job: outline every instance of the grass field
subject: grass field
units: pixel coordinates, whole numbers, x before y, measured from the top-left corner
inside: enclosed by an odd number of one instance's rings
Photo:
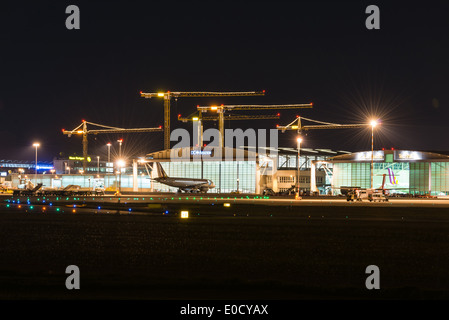
[[[226,211],[223,207],[191,207],[191,218],[183,220],[178,215],[96,213],[91,209],[80,210],[75,214],[57,212],[27,211],[2,207],[0,214],[0,289],[0,298],[7,299],[289,299],[449,299],[449,209],[417,208],[335,207],[286,207],[242,205]],[[81,276],[81,290],[67,290],[65,286],[65,270],[68,265],[78,265]],[[365,270],[368,265],[377,265],[380,269],[380,290],[367,290],[365,286]]]

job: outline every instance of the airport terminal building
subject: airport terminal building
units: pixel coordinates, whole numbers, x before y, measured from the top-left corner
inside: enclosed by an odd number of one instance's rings
[[[299,171],[298,176],[298,154],[296,149],[290,148],[280,148],[276,149],[266,148],[267,153],[263,155],[252,151],[237,149],[224,148],[220,158],[209,159],[210,151],[201,150],[191,147],[176,149],[168,149],[148,154],[144,159],[149,162],[160,162],[167,174],[171,177],[209,179],[213,181],[216,187],[209,192],[216,193],[228,193],[233,192],[262,194],[264,190],[271,189],[275,192],[287,192],[294,187],[299,175],[299,185],[300,191],[306,193],[311,192],[311,179],[315,179],[316,192],[325,193],[331,184],[330,179],[331,175],[327,171],[332,169],[331,163],[325,167],[315,168],[315,172],[311,172],[312,162],[329,160],[331,156],[351,153],[346,151],[335,151],[328,149],[313,149],[305,148],[300,150]],[[154,182],[152,189],[165,192],[173,192],[178,189]],[[224,156],[228,153],[233,156]]]
[[[442,154],[431,152],[426,152],[402,150],[379,150],[373,152],[373,188],[380,188],[382,184],[383,175],[386,176],[384,188],[389,190],[390,193],[397,194],[412,194],[449,195],[449,156]],[[326,161],[315,161],[313,166],[319,167],[331,165],[333,169],[332,171],[331,186],[333,194],[339,194],[341,186],[351,186],[363,188],[370,188],[371,180],[371,151],[367,152],[357,152],[349,154],[336,156]]]
[[[350,187],[370,188],[371,180],[371,152],[358,152],[338,151],[327,149],[319,149],[301,148],[299,160],[297,150],[292,148],[267,149],[264,154],[238,149],[224,148],[220,157],[214,157],[213,151],[189,147],[164,150],[147,154],[143,159],[128,160],[127,166],[119,171],[107,172],[109,163],[97,165],[94,172],[89,171],[83,174],[70,172],[38,174],[15,172],[1,179],[11,181],[14,188],[18,186],[28,179],[35,183],[43,183],[44,187],[64,187],[72,183],[82,187],[103,188],[107,191],[147,192],[177,192],[176,188],[155,181],[157,170],[153,170],[155,162],[159,162],[169,177],[209,179],[216,185],[209,193],[228,193],[232,192],[262,194],[269,189],[277,193],[291,194],[297,191],[295,187],[299,177],[299,189],[301,194],[339,195],[341,187]],[[381,187],[384,174],[386,178],[384,187],[394,194],[416,194],[449,195],[449,155],[430,152],[399,150],[376,150],[373,155],[373,184],[375,189]]]

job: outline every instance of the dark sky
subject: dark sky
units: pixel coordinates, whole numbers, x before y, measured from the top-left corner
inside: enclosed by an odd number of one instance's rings
[[[65,155],[82,153],[81,138],[62,136],[61,129],[73,129],[84,119],[92,122],[121,127],[155,127],[163,124],[163,100],[141,98],[138,91],[155,92],[160,90],[181,91],[238,91],[267,90],[265,97],[215,98],[205,99],[185,98],[172,103],[172,127],[190,127],[176,120],[177,113],[188,115],[195,111],[197,104],[257,103],[262,104],[314,102],[314,108],[297,111],[281,111],[281,120],[226,123],[229,128],[274,128],[276,124],[289,124],[298,113],[307,118],[336,123],[362,123],[374,116],[382,120],[382,124],[375,134],[376,148],[397,148],[413,150],[449,150],[447,123],[449,115],[449,1],[404,2],[324,1],[267,2],[189,2],[141,2],[119,1],[91,2],[38,1],[28,4],[24,2],[12,2],[6,7],[2,3],[0,13],[0,90],[1,138],[0,159],[34,160],[33,141],[40,141],[39,159],[51,160],[61,152]],[[356,151],[370,149],[370,128],[364,129],[310,131],[304,138],[303,147]],[[132,157],[163,148],[163,133],[124,135],[123,151]],[[89,139],[90,155],[107,156],[107,141],[114,142],[122,136],[101,135]],[[67,30],[65,8],[71,4],[79,5],[81,13],[81,30]],[[374,3],[380,7],[380,30],[367,30],[365,7]],[[295,132],[279,134],[281,146],[295,147]],[[214,122],[204,124],[206,128],[216,126]],[[115,142],[112,152],[118,152]]]

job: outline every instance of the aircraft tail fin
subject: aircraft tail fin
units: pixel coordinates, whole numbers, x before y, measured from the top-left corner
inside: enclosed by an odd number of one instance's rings
[[[159,162],[156,162],[157,169],[158,175],[158,177],[163,178],[168,178],[168,176],[164,170],[162,166]]]

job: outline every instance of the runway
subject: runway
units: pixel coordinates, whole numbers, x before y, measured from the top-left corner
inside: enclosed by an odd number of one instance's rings
[[[94,207],[98,205],[103,205],[111,206],[115,205],[124,206],[128,206],[128,208],[137,209],[147,205],[188,204],[204,205],[217,204],[223,205],[225,203],[232,205],[249,204],[259,206],[325,206],[378,207],[426,207],[449,208],[449,198],[433,198],[429,199],[409,198],[389,198],[387,202],[370,202],[366,200],[353,202],[347,201],[345,197],[303,197],[300,201],[293,198],[267,197],[251,194],[187,194],[165,193],[153,193],[151,194],[129,194],[118,196],[113,195],[93,196],[58,197],[54,196],[13,197],[10,195],[0,195],[0,201],[3,203],[23,203],[38,205],[45,205],[51,203],[54,205],[81,204]]]

